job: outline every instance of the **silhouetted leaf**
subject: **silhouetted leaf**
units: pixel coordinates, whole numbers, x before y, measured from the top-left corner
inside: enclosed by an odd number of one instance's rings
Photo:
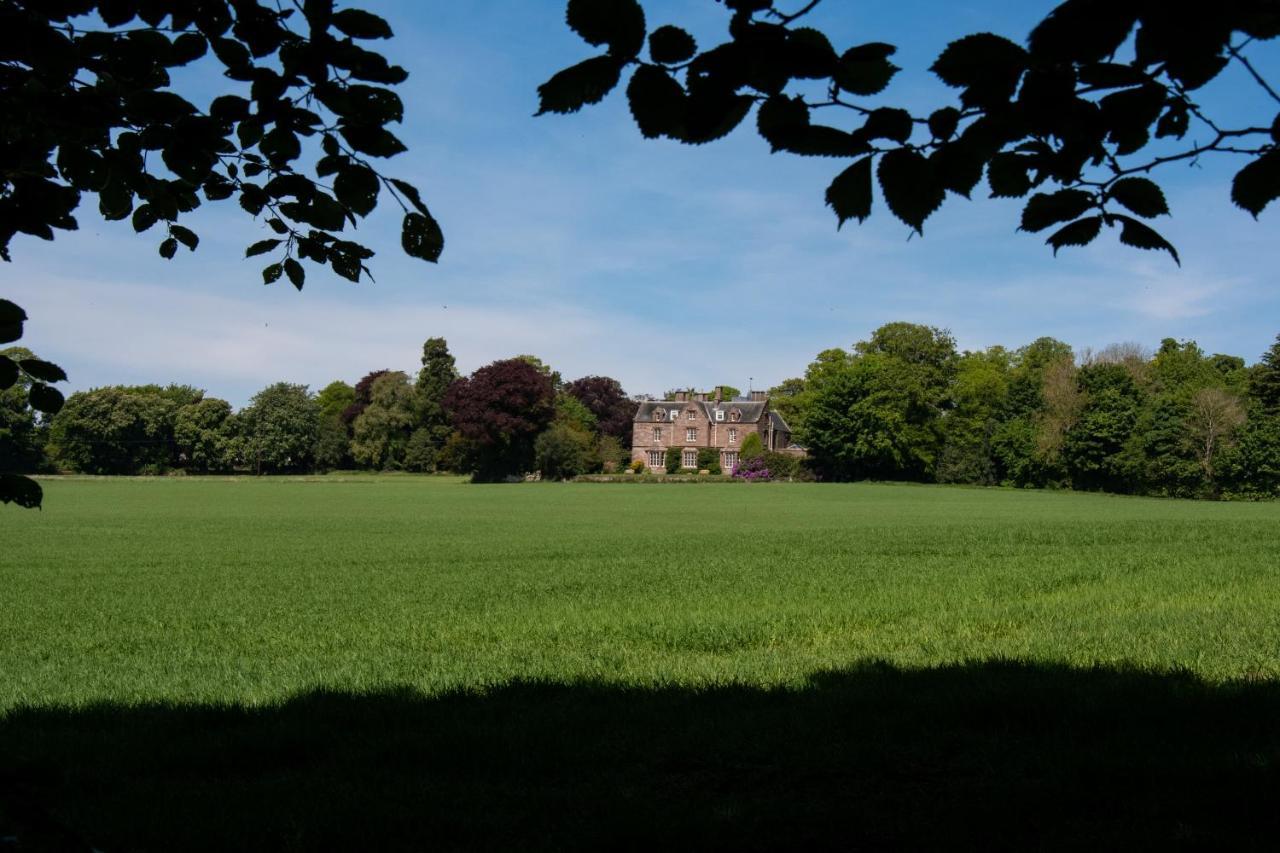
[[[1032,54],[1038,59],[1054,62],[1085,62],[1101,60],[1113,54],[1124,42],[1135,25],[1141,5],[1133,0],[1066,0],[1055,7],[1045,19],[1034,28],[1028,40]]]
[[[42,501],[42,488],[38,483],[30,478],[21,475],[4,473],[0,475],[0,503],[14,503],[23,508],[40,508]]]
[[[22,308],[9,300],[0,298],[0,343],[8,343],[20,339],[23,333],[23,324],[28,316]]]
[[[1179,101],[1169,106],[1157,123],[1155,135],[1158,139],[1170,137],[1181,139],[1189,129],[1189,109],[1185,102]]]
[[[1116,222],[1121,222],[1122,228],[1120,239],[1121,243],[1137,248],[1153,250],[1161,250],[1169,252],[1176,264],[1180,265],[1180,260],[1176,249],[1157,232],[1139,221],[1127,216],[1116,214],[1107,214],[1106,219],[1108,225],[1112,225]]]
[[[930,162],[917,152],[905,148],[892,150],[882,156],[878,168],[878,174],[882,190],[890,210],[900,219],[916,231],[922,233],[923,223],[941,204],[945,197],[945,190],[935,181]]]
[[[647,65],[636,69],[627,88],[627,96],[631,113],[642,135],[647,139],[672,134],[679,126],[683,117],[685,95],[683,89],[665,70]]]
[[[1280,113],[1278,113],[1272,124],[1270,131],[1273,141],[1280,145]]]
[[[1263,155],[1240,170],[1233,179],[1231,195],[1233,202],[1256,218],[1268,204],[1280,195],[1280,151],[1274,150]]]
[[[1122,179],[1112,184],[1108,191],[1108,195],[1133,212],[1141,216],[1149,218],[1170,213],[1163,193],[1158,185],[1146,178],[1133,177]]]
[[[340,252],[333,252],[330,257],[330,266],[337,274],[353,282],[359,282],[362,266],[359,259],[354,256]]]
[[[737,127],[753,105],[754,99],[747,95],[738,95],[716,90],[709,90],[691,95],[686,99],[683,127],[677,138],[689,144],[701,144],[721,138]]]
[[[1147,75],[1140,69],[1128,64],[1108,62],[1094,62],[1082,65],[1077,71],[1079,82],[1087,86],[1103,89],[1137,86],[1147,82]]]
[[[265,239],[254,243],[247,248],[245,257],[251,257],[265,253],[280,245],[283,241],[279,239]]]
[[[402,231],[402,246],[406,254],[434,263],[438,261],[444,246],[444,237],[439,225],[430,214],[410,213],[404,217]]]
[[[611,54],[625,60],[630,60],[638,54],[643,46],[646,28],[643,10],[636,0],[569,0],[566,12],[566,20],[569,26],[591,45],[608,45]]]
[[[1021,197],[1031,190],[1032,183],[1028,173],[1030,157],[1010,152],[1004,152],[993,157],[989,162],[987,168],[987,175],[992,197]]]
[[[194,251],[197,247],[199,242],[198,236],[189,229],[183,226],[174,224],[170,226],[170,233],[176,240],[186,246],[190,251]]]
[[[273,283],[281,277],[283,271],[283,267],[281,263],[274,263],[263,268],[262,273],[264,285],[268,285]]]
[[[46,414],[53,415],[60,411],[66,401],[61,392],[40,382],[36,382],[29,388],[29,397],[32,407]]]
[[[1055,257],[1058,250],[1065,246],[1086,246],[1098,236],[1102,223],[1102,216],[1093,216],[1077,220],[1060,229],[1050,236],[1046,242],[1053,248]]]
[[[585,105],[599,102],[617,85],[623,63],[613,56],[598,56],[559,72],[538,88],[540,106],[537,116],[548,112],[563,113],[575,112]]]
[[[418,212],[424,215],[429,215],[429,211],[421,199],[419,192],[416,187],[402,180],[391,178],[390,183],[403,195]]]
[[[6,390],[12,387],[18,380],[20,374],[17,364],[7,356],[0,354],[0,390]]]
[[[1117,145],[1117,154],[1122,155],[1132,153],[1143,147],[1149,141],[1149,129],[1159,116],[1167,100],[1167,93],[1163,86],[1153,84],[1109,94],[1098,102],[1103,124],[1108,130],[1110,140]]]
[[[776,95],[767,99],[757,111],[757,127],[761,136],[770,144],[772,151],[784,150],[802,134],[809,126],[809,109],[802,98],[783,95]]]
[[[148,204],[143,204],[134,210],[131,222],[136,232],[144,232],[154,225],[157,220],[155,208]]]
[[[988,108],[1010,100],[1016,90],[1018,82],[1027,64],[1027,54],[1023,48],[1005,38],[987,32],[967,36],[949,44],[931,67],[932,71],[947,84],[965,89],[960,98],[965,105]]]
[[[1083,190],[1067,189],[1048,194],[1038,193],[1032,196],[1024,207],[1021,222],[1021,231],[1037,232],[1057,223],[1075,219],[1095,206],[1096,200],[1092,194]]]
[[[172,259],[176,253],[178,244],[175,238],[169,237],[162,241],[157,249],[160,256],[166,259]]]
[[[838,57],[826,35],[813,28],[802,27],[790,30],[786,40],[786,52],[789,76],[799,79],[823,79],[831,77],[835,73]]]
[[[887,60],[897,50],[893,45],[878,42],[857,46],[846,51],[840,58],[833,77],[834,82],[842,89],[854,94],[867,96],[877,94],[887,87],[892,78],[900,69]]]
[[[949,140],[956,132],[961,115],[959,111],[952,107],[944,107],[933,112],[928,119],[928,125],[930,132],[935,139],[942,141]]]
[[[353,38],[366,39],[376,39],[391,38],[393,33],[389,25],[383,18],[363,10],[349,8],[338,11],[332,15],[331,24],[344,34]]]
[[[838,175],[831,183],[826,191],[826,202],[835,212],[838,218],[838,229],[849,219],[855,218],[861,223],[870,215],[873,201],[872,184],[872,157],[868,156],[856,162]]]
[[[302,265],[298,261],[293,258],[286,258],[283,264],[283,269],[289,280],[297,290],[302,290],[305,282],[305,271]]]
[[[22,359],[18,363],[22,370],[35,379],[45,382],[57,382],[66,381],[68,377],[64,370],[57,365],[47,361],[31,358],[33,359]]]
[[[665,24],[653,31],[649,37],[650,56],[656,62],[666,64],[677,64],[691,59],[695,54],[697,49],[696,42],[692,36],[681,28]]]
[[[858,132],[865,139],[885,138],[902,143],[907,142],[911,137],[914,127],[913,119],[908,111],[898,108],[882,107],[874,110],[868,115],[863,126]]]
[[[983,177],[984,159],[974,146],[962,141],[938,147],[928,158],[932,168],[935,182],[941,187],[969,199],[973,188]]]
[[[342,169],[335,178],[333,188],[337,199],[361,216],[366,216],[376,207],[380,184],[378,177],[371,169],[358,165]]]
[[[360,125],[349,125],[345,124],[339,127],[339,131],[351,147],[357,151],[378,157],[390,157],[408,150],[403,143],[391,132],[380,126]]]

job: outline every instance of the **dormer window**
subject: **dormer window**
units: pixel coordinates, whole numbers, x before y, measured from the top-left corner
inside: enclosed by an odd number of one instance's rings
[[[678,418],[678,411],[672,410],[670,413],[670,421],[675,422]]]
[[[731,409],[729,417],[731,421],[736,422],[741,421],[741,411],[736,408],[732,410]]]
[[[722,410],[717,410],[715,414],[715,418],[718,423],[724,421],[725,416],[725,412]]]
[[[653,420],[658,421],[664,420],[666,416],[665,410],[661,408],[656,408],[653,413]]]

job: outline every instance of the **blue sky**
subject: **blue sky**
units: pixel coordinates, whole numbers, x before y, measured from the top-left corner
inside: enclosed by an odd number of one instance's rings
[[[1280,331],[1275,208],[1255,221],[1228,201],[1228,179],[1241,162],[1227,157],[1160,173],[1174,215],[1156,224],[1183,254],[1181,269],[1164,255],[1123,248],[1105,233],[1094,246],[1052,255],[1040,236],[1016,233],[1018,202],[951,198],[914,239],[878,200],[871,220],[837,230],[822,193],[842,162],[771,154],[748,121],[725,140],[698,148],[639,137],[620,91],[576,116],[534,116],[538,83],[594,52],[565,27],[560,0],[474,0],[470,2],[364,2],[391,22],[397,38],[377,45],[412,74],[402,89],[407,121],[397,131],[411,150],[389,162],[386,171],[417,183],[446,232],[446,250],[438,267],[405,258],[398,249],[398,218],[390,208],[374,215],[357,234],[373,247],[376,283],[351,284],[321,270],[310,272],[305,290],[260,284],[261,259],[243,260],[243,246],[265,235],[263,226],[227,204],[205,206],[190,223],[202,236],[200,248],[166,263],[154,251],[160,237],[97,219],[93,203],[80,210],[81,230],[50,243],[19,236],[12,247],[15,262],[0,269],[4,293],[32,315],[24,343],[69,370],[72,390],[117,382],[188,382],[240,405],[265,384],[285,380],[318,387],[384,367],[415,371],[424,338],[445,336],[464,371],[519,353],[535,353],[570,378],[591,373],[615,376],[632,394],[722,383],[767,387],[802,371],[818,350],[861,340],[884,321],[905,320],[950,328],[962,347],[1018,346],[1045,334],[1083,348],[1130,340],[1152,347],[1164,336],[1195,339],[1206,349],[1257,358]],[[951,38],[984,29],[1020,40],[1054,4],[1030,2],[825,1],[810,18],[840,49],[870,40],[897,43],[902,67],[884,100],[923,111],[952,101],[926,68]],[[727,17],[713,0],[645,2],[650,24],[681,22],[706,46],[722,40]],[[1223,115],[1270,116],[1276,106],[1240,74],[1228,73],[1203,94]],[[221,84],[208,72],[194,72],[188,82],[202,92]],[[1280,78],[1280,63],[1256,51],[1267,73]]]

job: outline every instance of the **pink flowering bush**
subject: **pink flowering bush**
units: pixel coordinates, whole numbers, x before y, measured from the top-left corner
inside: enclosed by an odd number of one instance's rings
[[[753,482],[757,481],[764,482],[771,480],[772,476],[763,456],[755,456],[742,461],[734,471],[732,476]]]

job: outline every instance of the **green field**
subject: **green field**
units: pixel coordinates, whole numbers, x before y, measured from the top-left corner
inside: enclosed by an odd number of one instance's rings
[[[0,512],[5,547],[0,559],[0,837],[67,839],[104,849],[397,845],[587,847],[629,839],[735,849],[846,838],[885,844],[971,838],[963,828],[1003,823],[995,847],[1058,833],[1058,843],[1161,838],[1248,843],[1280,820],[1280,505],[1183,502],[1060,493],[860,484],[475,486],[444,478],[369,476],[285,479],[47,479],[43,512]]]

